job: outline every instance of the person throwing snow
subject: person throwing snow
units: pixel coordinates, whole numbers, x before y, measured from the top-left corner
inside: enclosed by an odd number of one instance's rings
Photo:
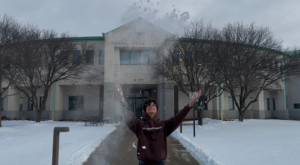
[[[121,98],[121,101],[127,109],[127,124],[132,132],[135,134],[138,139],[137,150],[137,157],[139,161],[139,165],[165,165],[164,161],[166,160],[167,156],[167,138],[172,132],[178,128],[180,124],[184,119],[193,106],[196,101],[200,98],[201,94],[201,90],[198,92],[194,92],[192,99],[190,101],[177,115],[166,120],[160,120],[159,113],[158,105],[155,99],[149,98],[144,101],[143,108],[142,120],[138,119],[129,108],[124,98],[122,89],[120,85],[116,84],[116,88]]]

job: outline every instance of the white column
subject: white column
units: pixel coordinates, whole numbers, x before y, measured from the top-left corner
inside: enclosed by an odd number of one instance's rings
[[[6,90],[8,90],[7,93],[6,100],[7,98],[7,108],[8,114],[11,119],[15,118],[19,118],[19,104],[20,98],[19,91],[13,87],[10,87]]]
[[[164,84],[164,89],[165,93],[164,97],[165,105],[165,119],[168,119],[174,116],[174,84],[171,82],[167,82],[165,83]]]
[[[114,64],[115,58],[115,53],[114,48],[115,47],[106,45],[105,47],[104,64],[104,94],[103,113],[103,117],[105,118],[109,117],[111,122],[112,120],[114,123],[114,116],[115,108],[114,104],[115,100],[115,89],[114,85],[115,79],[115,62]]]
[[[254,105],[254,109],[258,110],[259,114],[259,118],[261,119],[265,119],[265,104],[264,91],[261,91],[258,97],[258,100],[255,108],[255,103]]]

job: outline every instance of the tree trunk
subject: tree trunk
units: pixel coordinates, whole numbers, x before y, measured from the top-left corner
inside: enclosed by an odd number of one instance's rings
[[[1,120],[2,115],[1,115],[1,111],[2,111],[2,77],[1,77],[1,73],[0,73],[0,89],[1,91],[0,91],[0,127],[2,127],[2,120]],[[0,71],[1,72],[1,71]]]
[[[42,110],[37,110],[36,113],[36,122],[41,122]]]
[[[44,94],[43,99],[41,104],[42,104],[39,109],[39,110],[36,111],[36,122],[41,122],[41,117],[44,109],[45,109],[47,97],[48,97],[48,90],[49,92],[48,88],[44,90]]]
[[[1,54],[0,61],[0,127],[2,127],[2,123],[1,119],[2,115],[1,116],[2,106],[2,91],[3,93],[2,88],[2,73],[3,75],[2,70],[2,65],[3,59],[2,61],[3,54]]]
[[[203,120],[202,111],[200,108],[198,111],[198,125],[204,126],[203,125]]]
[[[246,101],[240,98],[240,103],[239,116],[239,121],[242,122],[243,122],[244,114],[245,102]]]
[[[243,111],[239,111],[239,121],[242,122],[243,122],[244,112]]]
[[[2,127],[2,123],[1,119],[2,115],[1,116],[1,111],[2,107],[1,109],[2,105],[2,94],[1,92],[0,99],[0,127]],[[2,84],[0,82],[0,88],[1,86]],[[2,89],[0,89],[0,90],[1,90]]]

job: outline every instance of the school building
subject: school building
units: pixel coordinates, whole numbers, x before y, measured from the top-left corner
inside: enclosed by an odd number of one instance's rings
[[[150,96],[157,99],[161,119],[167,119],[173,116],[189,102],[189,98],[177,89],[179,88],[171,81],[167,81],[162,77],[153,77],[152,65],[158,60],[153,54],[153,49],[162,45],[165,38],[174,35],[141,18],[139,18],[109,32],[103,34],[103,36],[83,37],[77,37],[75,40],[79,42],[86,41],[93,43],[94,49],[90,50],[89,57],[92,61],[88,64],[96,70],[100,77],[96,81],[88,82],[83,80],[75,84],[60,82],[54,84],[48,97],[46,107],[42,119],[65,120],[81,120],[86,117],[91,116],[100,116],[104,118],[108,118],[113,122],[121,121],[121,115],[120,111],[125,110],[118,102],[117,95],[115,88],[115,83],[122,84],[124,90],[124,94],[131,108],[137,116],[142,116],[142,105],[144,100]],[[245,113],[245,118],[269,119],[269,118],[292,119],[300,119],[300,97],[297,96],[300,91],[300,81],[296,77],[291,84],[283,80],[279,86],[275,86],[261,92],[259,100],[252,105]],[[1,114],[10,118],[29,119],[35,119],[35,113],[30,100],[24,94],[11,87],[4,94],[5,98],[2,101]],[[219,119],[238,119],[238,112],[229,93],[224,92],[220,97],[216,98],[208,103],[207,107],[203,112],[204,117]],[[191,119],[193,115],[191,110],[186,119]],[[249,101],[254,98],[255,92],[247,100]],[[41,90],[40,95],[40,100],[43,99]]]

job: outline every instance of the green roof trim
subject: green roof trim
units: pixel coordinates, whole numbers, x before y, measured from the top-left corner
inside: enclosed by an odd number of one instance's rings
[[[104,41],[104,37],[102,36],[88,36],[84,37],[71,37],[67,38],[75,41]]]
[[[123,25],[112,30],[108,32],[104,33],[102,33],[105,38],[105,35],[111,32],[113,32],[125,26],[126,25],[128,25],[126,24],[124,25]]]

